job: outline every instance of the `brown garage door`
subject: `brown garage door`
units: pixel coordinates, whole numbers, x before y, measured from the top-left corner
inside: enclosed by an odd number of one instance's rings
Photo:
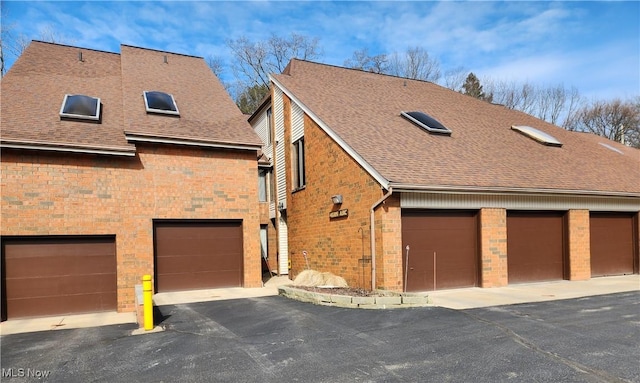
[[[477,212],[461,211],[418,211],[402,213],[403,271],[407,272],[407,291],[420,291],[477,286],[478,277],[478,267]],[[408,268],[406,262],[406,245],[409,245]]]
[[[632,214],[618,213],[590,213],[590,238],[591,260],[591,276],[597,276],[632,274],[634,271],[634,220]]]
[[[243,245],[241,222],[155,222],[156,282],[158,292],[227,287],[235,287],[242,286]]]
[[[507,212],[507,235],[508,279],[509,283],[519,283],[545,281],[562,280],[564,275],[564,212]]]
[[[20,238],[3,238],[2,247],[3,319],[116,310],[117,300],[115,237],[22,237]]]

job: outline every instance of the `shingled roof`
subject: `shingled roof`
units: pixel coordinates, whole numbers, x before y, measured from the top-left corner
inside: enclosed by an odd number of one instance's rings
[[[605,195],[640,195],[640,151],[591,134],[570,132],[524,113],[476,99],[429,82],[413,80],[293,59],[283,74],[271,76],[274,83],[296,102],[349,152],[353,153],[363,166],[369,167],[381,177],[383,186],[392,186],[397,190],[521,191]],[[402,111],[422,111],[439,121],[453,133],[449,136],[429,133],[401,116]],[[512,129],[514,125],[531,126],[554,137],[562,143],[561,147],[543,145]]]
[[[257,150],[262,143],[202,58],[123,45],[120,54],[56,44],[33,41],[27,48],[2,80],[2,108],[0,146],[10,147],[123,155],[134,155],[136,142],[159,142],[205,146],[218,146]],[[85,121],[61,118],[59,114],[65,94],[80,94],[100,98],[102,109],[100,122]],[[160,115],[146,112],[143,91],[159,91],[173,95],[179,110],[179,116]]]

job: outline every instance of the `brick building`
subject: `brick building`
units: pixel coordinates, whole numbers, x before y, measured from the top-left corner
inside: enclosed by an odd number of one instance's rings
[[[430,83],[292,59],[284,74],[272,75],[270,100],[249,119],[264,141],[263,150],[273,168],[274,181],[273,214],[280,271],[290,262],[292,278],[307,267],[341,275],[353,286],[415,291],[474,286],[493,287],[515,283],[558,280],[582,280],[598,276],[637,273],[639,248],[640,172],[640,151],[591,134],[570,132],[523,113],[482,101]],[[259,122],[269,119],[269,133]]]
[[[2,315],[6,318],[98,311],[134,311],[134,288],[144,274],[153,274],[156,292],[232,286],[257,287],[261,285],[257,154],[262,143],[202,58],[121,45],[120,54],[33,41],[2,80],[1,153]]]

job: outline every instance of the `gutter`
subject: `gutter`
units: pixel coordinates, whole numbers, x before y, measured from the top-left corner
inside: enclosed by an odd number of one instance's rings
[[[31,150],[62,152],[105,155],[124,156],[132,157],[136,155],[136,151],[135,147],[128,147],[92,146],[86,146],[61,143],[50,143],[38,141],[14,141],[2,140],[0,143],[0,148],[22,149]]]
[[[187,138],[175,137],[162,137],[141,133],[133,133],[125,131],[125,138],[130,142],[151,143],[168,144],[215,148],[227,149],[248,150],[257,151],[261,149],[262,146],[251,143],[232,142],[224,143]]]
[[[374,290],[376,289],[376,267],[375,226],[375,209],[380,205],[387,199],[392,195],[393,191],[392,187],[389,187],[388,192],[381,198],[373,204],[370,210],[370,229],[371,251],[371,272],[372,274],[371,279],[371,289]]]
[[[640,197],[640,193],[628,192],[605,191],[589,190],[554,189],[532,188],[514,188],[492,187],[456,186],[446,186],[399,184],[393,184],[395,191],[422,193],[443,193],[448,194],[452,193],[463,194],[477,194],[492,195],[497,194],[540,195],[560,195],[589,196],[632,197],[636,198]]]

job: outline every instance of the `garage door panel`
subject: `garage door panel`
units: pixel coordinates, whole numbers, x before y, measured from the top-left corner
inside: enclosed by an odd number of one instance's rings
[[[111,292],[115,293],[116,289],[115,281],[116,277],[115,274],[95,274],[91,275],[73,275],[45,278],[6,278],[6,288],[12,291],[11,296],[17,299],[25,299],[31,297],[41,297],[45,296],[50,297],[69,295],[75,295],[90,294],[104,292]]]
[[[66,296],[54,296],[36,297],[28,299],[13,299],[7,302],[9,308],[11,306],[11,311],[20,313],[19,317],[32,317],[48,315],[62,315],[62,313],[56,313],[62,307],[74,307],[73,315],[74,314],[109,311],[114,311],[111,307],[112,303],[116,301],[116,293],[99,293],[78,295]]]
[[[86,243],[69,241],[71,243],[64,243],[62,239],[54,240],[44,240],[34,239],[33,241],[29,241],[14,243],[6,248],[6,257],[9,258],[17,256],[21,258],[36,257],[55,257],[66,254],[73,255],[90,256],[97,255],[114,254],[115,244],[112,242],[90,241],[89,239]]]
[[[241,222],[218,222],[214,221],[200,222],[164,222],[156,223],[155,231],[157,288],[159,292],[223,287],[242,286],[243,251],[242,228]]]
[[[23,237],[6,239],[2,243],[4,263],[3,277],[6,291],[3,304],[7,317],[12,318],[80,313],[95,311],[111,311],[117,308],[117,287],[115,242],[114,238],[100,237]]]
[[[403,213],[402,222],[403,250],[403,267],[407,270],[405,257],[406,246],[410,245],[408,266],[407,291],[421,291],[448,288],[455,288],[476,286],[478,278],[477,237],[477,213],[467,211],[422,211]],[[436,271],[434,285],[434,257]]]
[[[509,283],[520,283],[562,280],[564,276],[564,212],[507,212],[507,245],[508,279]]]
[[[188,262],[185,262],[185,255],[175,255],[158,257],[157,273],[166,274],[186,272],[201,270],[208,270],[215,264],[216,269],[233,269],[237,270],[241,267],[240,260],[236,254],[230,253],[232,254],[214,254],[188,255]]]
[[[192,273],[180,273],[164,274],[162,277],[162,282],[164,286],[168,286],[173,291],[190,290],[208,288],[237,287],[241,282],[241,276],[237,270],[221,270],[217,271],[213,271]],[[218,284],[212,285],[212,280]],[[225,283],[221,282],[223,281],[228,281]]]
[[[47,255],[42,257],[7,257],[7,261],[12,264],[12,278],[30,278],[34,277],[45,278],[64,275],[81,275],[87,273],[87,264],[92,264],[92,269],[97,271],[110,270],[115,276],[114,258],[113,253],[110,255],[65,255],[56,257]]]
[[[591,275],[595,277],[599,276],[632,274],[634,270],[634,224],[633,215],[629,213],[590,213],[590,239],[591,261]]]

